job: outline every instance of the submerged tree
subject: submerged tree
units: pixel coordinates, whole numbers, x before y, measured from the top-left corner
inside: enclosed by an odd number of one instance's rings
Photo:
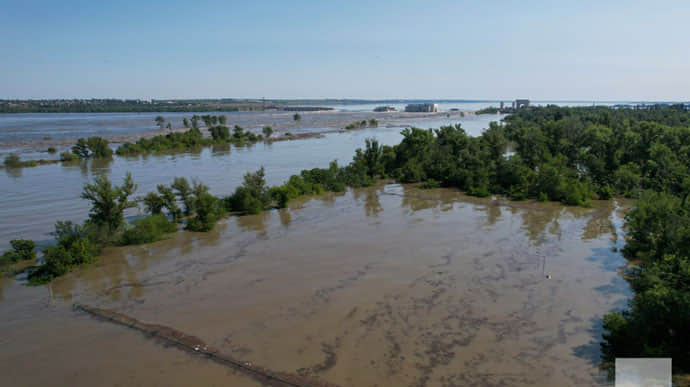
[[[175,190],[178,197],[180,201],[182,201],[185,207],[184,210],[185,215],[190,215],[193,210],[192,188],[186,178],[182,177],[176,177],[172,183],[171,188]]]
[[[127,173],[121,186],[114,186],[105,175],[100,175],[96,177],[93,184],[86,184],[82,190],[81,198],[91,201],[92,206],[89,215],[89,221],[93,224],[99,226],[104,226],[108,231],[113,232],[118,230],[124,224],[124,210],[128,208],[137,207],[136,202],[128,200],[137,188],[133,181],[131,173]]]
[[[269,138],[272,135],[273,131],[272,127],[270,126],[264,126],[262,130],[263,133],[265,138]]]
[[[160,127],[161,131],[164,127],[165,123],[165,119],[164,117],[159,115],[155,119],[156,124]]]

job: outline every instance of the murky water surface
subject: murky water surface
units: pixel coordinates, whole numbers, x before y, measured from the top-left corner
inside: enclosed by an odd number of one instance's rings
[[[196,336],[227,354],[278,371],[301,373],[346,386],[585,385],[606,382],[597,370],[602,315],[624,304],[630,292],[616,271],[625,261],[612,248],[621,246],[621,209],[606,201],[589,209],[528,202],[515,203],[467,198],[452,190],[424,190],[393,184],[292,202],[289,209],[224,220],[210,234],[182,232],[152,245],[108,249],[96,265],[76,270],[47,287],[25,287],[19,279],[0,282],[0,385],[252,385],[253,381],[218,364],[164,346],[136,332],[70,310],[74,302],[117,310],[144,321],[166,325]]]
[[[118,184],[127,172],[131,172],[138,186],[136,194],[142,196],[151,191],[159,184],[170,184],[176,175],[196,179],[209,186],[215,195],[228,195],[241,183],[244,174],[264,166],[269,184],[282,184],[291,175],[305,169],[320,167],[325,168],[331,160],[338,160],[341,165],[349,163],[357,148],[364,147],[366,138],[377,138],[381,144],[395,145],[401,140],[400,127],[381,126],[377,128],[330,133],[322,137],[270,143],[259,143],[246,147],[227,146],[201,149],[196,152],[171,155],[156,155],[128,158],[115,157],[111,160],[99,160],[70,164],[54,164],[31,168],[0,169],[0,250],[5,250],[11,239],[20,237],[46,242],[51,239],[50,233],[56,220],[84,221],[88,214],[89,204],[79,198],[83,185],[91,181],[95,174],[105,174]],[[472,135],[479,135],[489,122],[501,117],[492,115],[460,118],[432,117],[419,121],[417,125],[426,128],[461,122],[466,131]],[[130,211],[128,215],[136,215],[137,211]]]

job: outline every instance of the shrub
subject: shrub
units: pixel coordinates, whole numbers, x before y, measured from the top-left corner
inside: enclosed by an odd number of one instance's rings
[[[12,249],[7,251],[2,254],[2,261],[5,263],[12,263],[36,258],[35,244],[32,240],[16,239],[9,241]]]
[[[268,126],[264,127],[263,127],[262,131],[264,135],[265,138],[269,138],[272,135],[273,131],[272,127]]]
[[[440,187],[440,183],[437,181],[433,179],[428,179],[428,180],[421,184],[420,187],[420,188],[425,189],[433,189],[438,188]]]
[[[216,223],[223,213],[222,203],[219,199],[202,189],[194,195],[194,202],[195,216],[187,221],[186,230],[206,232],[212,230]]]
[[[567,205],[589,206],[589,199],[593,196],[593,192],[589,188],[587,184],[580,182],[574,181],[569,184],[564,184],[564,186],[560,187],[559,190],[561,193],[561,202]]]
[[[47,147],[47,152],[51,154],[57,153],[57,149],[53,147],[49,147],[48,149]]]
[[[22,166],[22,163],[20,158],[17,154],[13,153],[10,153],[9,155],[5,157],[4,162],[5,167],[10,168],[18,168]]]
[[[80,138],[72,148],[72,153],[81,158],[102,158],[111,157],[113,153],[112,149],[109,147],[109,143],[107,140],[100,137],[91,137],[87,139]]]
[[[60,161],[64,162],[68,162],[77,160],[78,158],[77,156],[69,151],[65,151],[60,154]]]
[[[209,131],[214,142],[215,141],[228,141],[230,138],[230,132],[228,127],[221,125],[217,125],[219,126],[214,126],[209,128]]]
[[[73,225],[71,222],[57,222],[55,228],[54,234],[57,241],[57,245],[47,247],[44,251],[43,263],[29,270],[29,284],[36,285],[46,283],[57,277],[67,273],[71,268],[89,263],[94,262],[96,257],[100,252],[100,247],[87,236],[87,232],[85,228]]]
[[[243,186],[237,188],[233,194],[224,199],[224,205],[227,210],[233,212],[237,212],[245,214],[259,214],[264,208],[264,204],[262,200],[253,196],[250,190]]]
[[[159,213],[135,221],[132,227],[124,231],[122,235],[121,242],[124,245],[131,245],[149,243],[161,240],[164,234],[177,231],[177,228],[174,223],[169,221],[165,215]]]

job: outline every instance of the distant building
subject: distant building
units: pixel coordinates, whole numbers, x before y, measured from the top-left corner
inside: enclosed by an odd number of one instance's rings
[[[372,111],[377,112],[394,112],[397,110],[393,107],[389,106],[381,106],[377,107]]]
[[[405,108],[405,112],[438,112],[438,104],[434,103],[422,103],[420,104],[408,104]]]
[[[500,102],[500,106],[499,113],[504,114],[509,114],[514,112],[519,109],[524,108],[526,108],[530,106],[530,100],[528,99],[517,99],[512,102],[510,107],[506,106],[505,106],[504,102]]]
[[[525,107],[529,107],[530,105],[530,100],[528,99],[515,99],[516,109],[519,109]]]

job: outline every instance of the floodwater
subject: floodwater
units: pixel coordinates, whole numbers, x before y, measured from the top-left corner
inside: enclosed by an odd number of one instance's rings
[[[143,246],[109,248],[96,264],[76,270],[44,287],[26,287],[19,279],[0,282],[0,385],[253,385],[253,380],[209,360],[168,347],[137,332],[71,310],[73,302],[111,309],[149,323],[166,325],[199,338],[224,353],[272,370],[307,375],[344,386],[589,385],[607,382],[597,369],[602,315],[624,305],[630,294],[627,284],[616,272],[626,261],[613,249],[621,247],[623,204],[596,202],[593,208],[565,207],[555,203],[512,202],[468,198],[451,189],[420,190],[410,186],[390,184],[290,202],[290,208],[223,220],[212,233],[178,232],[166,240]]]
[[[19,153],[23,159],[50,158],[58,157],[44,152],[50,145],[59,151],[66,150],[80,137],[101,136],[116,144],[128,141],[133,141],[141,137],[167,133],[168,129],[159,129],[154,123],[155,116],[162,115],[172,126],[173,130],[185,130],[182,121],[184,117],[190,119],[195,114],[225,115],[229,126],[238,125],[259,135],[263,126],[271,126],[274,130],[274,136],[281,136],[288,132],[294,135],[311,135],[339,130],[353,122],[375,118],[381,127],[395,127],[399,128],[411,126],[428,127],[430,121],[435,128],[442,124],[454,124],[460,121],[485,127],[489,120],[496,121],[502,119],[503,115],[477,116],[468,113],[465,117],[461,111],[428,113],[407,113],[403,112],[377,113],[370,111],[335,111],[300,112],[301,119],[297,122],[293,118],[294,112],[276,111],[252,111],[196,113],[52,113],[0,114],[0,157],[12,153]]]
[[[151,191],[159,184],[170,184],[175,177],[180,176],[195,179],[209,186],[212,193],[219,195],[231,194],[241,182],[244,174],[265,167],[267,180],[270,185],[282,184],[291,175],[301,170],[328,166],[329,161],[336,160],[342,165],[350,162],[357,148],[364,147],[366,138],[377,138],[381,144],[393,145],[401,141],[400,128],[380,126],[375,128],[329,133],[321,137],[269,143],[259,143],[246,147],[229,146],[201,149],[197,152],[169,155],[153,155],[142,157],[115,157],[111,160],[96,160],[73,164],[55,164],[29,168],[0,170],[0,250],[4,250],[13,238],[25,238],[43,242],[49,242],[55,221],[60,220],[84,221],[88,215],[89,203],[79,198],[83,185],[91,181],[95,174],[106,174],[114,182],[119,184],[127,172],[131,172],[138,187],[136,195],[142,196]],[[460,122],[470,135],[479,135],[498,115],[482,116],[460,118],[430,118],[418,124],[426,128]],[[137,211],[130,211],[127,215],[136,215]]]

